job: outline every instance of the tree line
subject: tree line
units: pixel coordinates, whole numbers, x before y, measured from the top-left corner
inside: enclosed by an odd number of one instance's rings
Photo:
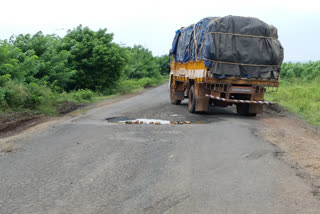
[[[295,63],[290,62],[286,63],[283,63],[281,69],[281,79],[291,81],[295,80],[309,82],[315,80],[316,80],[320,81],[320,61],[312,61],[303,63],[299,62]]]
[[[132,47],[123,47],[113,42],[114,35],[105,29],[99,29],[97,32],[81,25],[69,31],[63,38],[56,35],[44,35],[41,31],[33,35],[27,34],[23,35],[13,36],[8,40],[0,40],[0,110],[5,111],[9,109],[25,108],[30,109],[36,108],[42,104],[45,105],[54,104],[59,95],[71,94],[84,98],[93,96],[93,92],[105,95],[116,93],[121,87],[125,87],[123,83],[129,80],[136,80],[144,78],[144,83],[155,81],[162,78],[169,73],[169,56],[154,57],[151,51],[140,45]]]

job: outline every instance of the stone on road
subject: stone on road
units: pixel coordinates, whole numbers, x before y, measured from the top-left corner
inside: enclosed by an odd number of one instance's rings
[[[311,194],[312,189],[309,183],[296,175],[296,171],[278,157],[279,148],[259,138],[252,130],[261,128],[257,118],[247,118],[236,115],[233,108],[215,109],[209,114],[188,114],[186,101],[178,106],[169,104],[169,94],[166,84],[131,98],[92,109],[82,115],[67,119],[41,130],[14,140],[17,150],[0,155],[0,213],[8,214],[15,213],[166,213],[245,213],[282,213],[319,213],[320,201]],[[134,119],[140,118],[175,121],[190,121],[190,124],[177,125],[173,124],[130,124],[109,122],[105,119],[114,117]]]

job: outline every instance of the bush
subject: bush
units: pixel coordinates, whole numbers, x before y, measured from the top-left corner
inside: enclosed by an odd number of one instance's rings
[[[125,94],[129,93],[134,90],[141,89],[143,88],[139,83],[137,80],[133,80],[134,79],[130,80],[125,80],[120,82],[117,87],[117,91],[121,94]]]
[[[19,109],[26,106],[26,101],[27,101],[30,95],[30,93],[28,89],[25,85],[12,81],[8,81],[4,86],[4,87],[6,90],[5,99],[8,106],[12,108]]]
[[[1,112],[8,108],[9,107],[8,104],[6,100],[6,96],[8,92],[8,89],[3,87],[0,87],[0,112]]]
[[[40,86],[34,83],[31,83],[27,86],[30,92],[30,95],[27,100],[26,103],[25,107],[29,109],[34,109],[39,112],[48,113],[52,114],[55,113],[55,109],[56,101],[58,94],[54,93],[49,87],[41,85]]]
[[[69,95],[78,102],[80,102],[91,101],[92,99],[95,95],[95,93],[90,90],[86,89],[81,89],[79,90],[70,92]]]
[[[147,78],[149,77],[138,79],[134,79],[124,80],[119,83],[116,89],[118,93],[123,94],[129,93],[136,90],[140,90],[144,88],[154,86],[162,83],[168,80],[168,78],[163,76],[161,76],[157,78]]]

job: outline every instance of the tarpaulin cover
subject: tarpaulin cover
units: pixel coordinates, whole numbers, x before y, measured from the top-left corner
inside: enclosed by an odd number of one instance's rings
[[[278,39],[277,30],[274,26],[267,24],[259,19],[250,17],[227,16],[225,17],[211,17],[203,19],[197,23],[188,27],[179,29],[176,33],[172,46],[172,53],[176,62],[184,63],[191,61],[203,60],[206,66],[210,68],[209,75],[219,78],[225,78],[231,76],[237,76],[247,78],[274,79],[278,79],[280,73],[280,69],[283,58],[283,49]]]

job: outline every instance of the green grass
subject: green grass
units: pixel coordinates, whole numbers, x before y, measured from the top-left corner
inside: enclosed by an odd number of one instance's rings
[[[147,87],[150,87],[158,85],[163,83],[167,81],[168,79],[168,77],[164,77],[162,76],[158,78],[147,78],[135,79],[131,79],[125,80],[120,82],[117,88],[117,93],[124,94],[132,92],[140,91]]]
[[[295,113],[303,118],[311,124],[320,127],[320,80],[316,79],[312,81],[301,81],[297,79],[288,81],[284,80],[280,81],[279,91],[275,93],[266,94],[265,99],[271,101],[276,102],[285,107],[291,112]]]

